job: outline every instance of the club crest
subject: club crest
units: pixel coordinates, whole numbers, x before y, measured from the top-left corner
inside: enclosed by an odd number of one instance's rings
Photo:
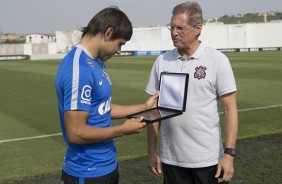
[[[201,79],[205,78],[206,74],[205,70],[207,69],[207,68],[203,66],[198,66],[200,67],[196,67],[195,70],[196,70],[194,74],[194,78],[196,78],[200,80]]]
[[[93,69],[94,68],[94,64],[90,61],[92,60],[87,59],[86,61],[89,66]]]

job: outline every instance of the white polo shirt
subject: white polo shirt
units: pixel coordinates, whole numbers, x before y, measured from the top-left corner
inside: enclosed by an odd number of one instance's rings
[[[186,110],[183,115],[161,121],[160,144],[160,156],[163,163],[182,167],[193,168],[205,167],[217,164],[223,155],[223,147],[221,138],[221,134],[219,110],[219,97],[237,90],[233,72],[228,59],[224,54],[215,49],[206,47],[202,42],[195,53],[186,61],[179,53],[177,49],[171,50],[158,57],[153,65],[146,91],[148,94],[152,95],[158,90],[160,75],[161,72],[168,72],[189,73],[189,80],[187,97]]]

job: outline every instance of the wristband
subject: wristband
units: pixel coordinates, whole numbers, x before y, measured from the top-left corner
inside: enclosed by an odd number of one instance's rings
[[[235,149],[231,148],[225,148],[224,151],[225,154],[228,154],[234,157],[236,156],[237,151]]]

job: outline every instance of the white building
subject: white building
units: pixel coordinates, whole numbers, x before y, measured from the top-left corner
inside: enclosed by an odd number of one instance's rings
[[[203,25],[203,29],[199,39],[205,43],[205,45],[218,49],[238,49],[255,48],[278,47],[282,47],[282,21],[278,22],[258,23],[236,24],[223,24],[217,23],[207,24]],[[170,32],[166,26],[158,26],[160,27],[155,27],[133,28],[133,34],[131,40],[127,42],[123,47],[122,45],[122,51],[164,51],[169,50],[174,48],[173,44],[171,40]],[[66,53],[80,40],[81,36],[81,32],[77,30],[66,32],[56,31],[56,35],[57,53]]]
[[[253,51],[276,50],[282,50],[282,21],[274,21],[276,22],[260,23],[236,24],[207,24],[203,25],[203,29],[199,39],[207,46],[228,52],[235,51]],[[68,32],[56,31],[56,36],[49,35],[35,34],[27,35],[26,38],[27,43],[23,44],[0,44],[0,55],[30,55],[31,59],[52,58],[63,57],[73,46],[79,42],[82,32],[78,30],[74,30]],[[131,40],[126,43],[122,48],[122,52],[137,55],[157,55],[163,52],[174,48],[173,44],[171,40],[170,31],[164,26],[160,26],[158,27],[133,28],[133,34]]]
[[[56,42],[56,37],[55,35],[51,35],[37,34],[28,34],[30,35],[26,35],[26,43],[49,43]]]

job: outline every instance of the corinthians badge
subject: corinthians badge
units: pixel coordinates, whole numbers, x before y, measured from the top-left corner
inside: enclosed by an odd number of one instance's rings
[[[203,66],[200,66],[195,68],[194,78],[196,78],[200,80],[201,79],[205,78],[206,74],[205,70],[207,69],[207,68]]]

